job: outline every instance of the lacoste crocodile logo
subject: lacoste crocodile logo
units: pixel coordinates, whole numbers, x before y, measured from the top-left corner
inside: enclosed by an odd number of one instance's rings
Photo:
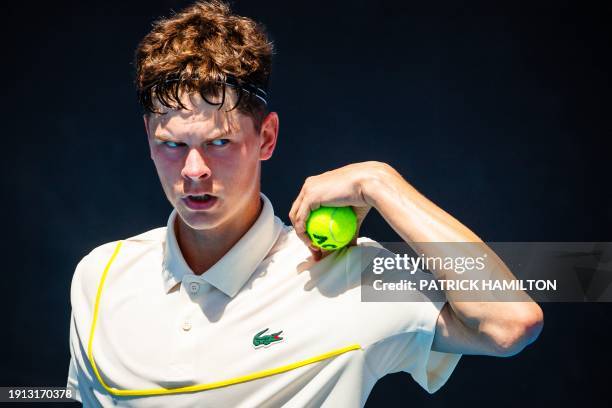
[[[278,332],[270,334],[264,334],[270,329],[266,328],[256,334],[253,338],[253,346],[256,348],[262,346],[266,347],[272,344],[283,340],[283,337],[280,337],[282,330]]]

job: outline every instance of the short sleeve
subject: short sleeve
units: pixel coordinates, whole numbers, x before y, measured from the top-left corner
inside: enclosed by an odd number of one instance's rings
[[[80,340],[73,308],[71,315],[70,334],[70,342],[69,347],[71,356],[69,366],[66,388],[72,392],[72,399],[81,402],[82,406],[87,407],[102,407],[98,393],[102,394],[103,390],[96,390],[97,385],[93,384],[91,377],[86,370],[91,371],[91,367],[88,362],[87,357]]]
[[[409,373],[418,384],[429,393],[433,393],[440,389],[448,380],[461,358],[461,354],[456,354],[433,351],[432,347],[438,316],[447,301],[420,301],[416,302],[379,302],[377,307],[384,308],[387,319],[393,322],[394,329],[386,332],[379,340],[367,347],[366,356],[368,366],[379,379],[387,374],[402,371]],[[364,237],[360,239],[360,245],[384,249],[379,243]],[[435,279],[432,274],[418,270],[418,279]]]
[[[414,338],[416,345],[417,352],[414,358],[409,357],[406,353],[401,353],[398,362],[398,368],[410,374],[417,383],[429,393],[434,393],[444,385],[458,364],[461,354],[445,353],[431,350],[435,333],[437,320],[440,313],[446,302],[430,302],[422,304],[421,329]]]
[[[446,302],[419,302],[418,307],[422,309],[420,329],[400,332],[384,339],[370,346],[368,352],[368,366],[377,374],[379,378],[387,374],[402,371],[409,373],[418,384],[429,393],[433,393],[438,390],[447,382],[459,361],[461,354],[456,354],[439,352],[431,350],[438,315]]]
[[[66,384],[67,389],[71,391],[73,398],[72,398],[82,403],[82,399],[79,390],[78,378],[78,374],[73,346],[74,332],[74,317],[71,312],[70,321],[70,340],[69,344],[70,354],[70,360],[68,373],[67,386]]]

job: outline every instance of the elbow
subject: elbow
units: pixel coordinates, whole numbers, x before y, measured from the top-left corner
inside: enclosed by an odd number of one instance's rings
[[[544,322],[543,312],[539,305],[535,302],[521,308],[522,310],[516,312],[510,322],[506,324],[504,330],[499,330],[499,334],[493,339],[493,355],[501,357],[510,357],[519,353],[527,346],[535,341],[542,331]]]

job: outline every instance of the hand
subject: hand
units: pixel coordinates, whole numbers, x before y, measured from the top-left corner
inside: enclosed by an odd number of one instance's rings
[[[336,207],[345,206],[352,206],[357,216],[357,231],[349,245],[355,245],[361,225],[367,214],[373,206],[364,190],[366,183],[375,177],[380,177],[381,171],[389,166],[382,162],[369,161],[360,163],[355,163],[315,176],[308,177],[305,182],[289,213],[289,217],[299,238],[306,244],[317,261],[328,255],[330,251],[320,249],[314,246],[306,233],[306,220],[311,212],[322,206]]]

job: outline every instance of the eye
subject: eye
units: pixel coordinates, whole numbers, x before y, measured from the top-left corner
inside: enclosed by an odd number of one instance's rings
[[[169,148],[173,149],[176,148],[183,146],[184,146],[184,143],[179,143],[172,141],[162,141],[162,144]]]
[[[223,146],[229,143],[229,139],[216,139],[210,142],[210,143],[214,145],[215,146]]]

